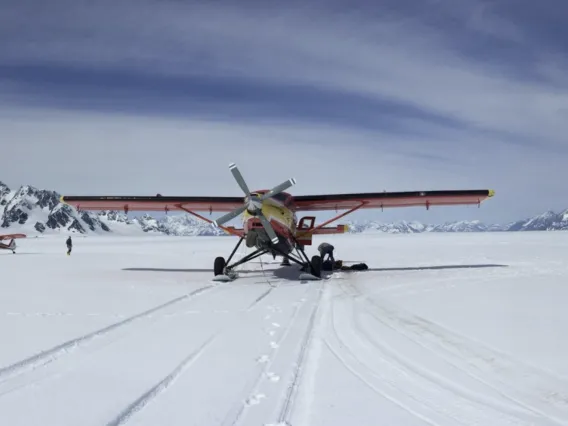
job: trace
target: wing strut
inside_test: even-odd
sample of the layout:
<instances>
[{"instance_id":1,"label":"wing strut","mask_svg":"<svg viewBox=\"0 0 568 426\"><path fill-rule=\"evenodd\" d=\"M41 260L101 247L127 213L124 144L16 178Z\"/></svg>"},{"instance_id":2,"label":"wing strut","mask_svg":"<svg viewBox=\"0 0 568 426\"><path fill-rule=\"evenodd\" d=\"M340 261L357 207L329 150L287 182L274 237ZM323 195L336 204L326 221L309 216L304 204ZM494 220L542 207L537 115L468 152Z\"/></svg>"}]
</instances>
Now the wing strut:
<instances>
[{"instance_id":1,"label":"wing strut","mask_svg":"<svg viewBox=\"0 0 568 426\"><path fill-rule=\"evenodd\" d=\"M212 220L208 219L203 216L184 207L183 205L179 204L178 207L184 211L194 216L211 224L215 223ZM221 225L217 225L218 227L222 229L229 234L230 234L234 235L240 237L242 236L238 233L227 227Z\"/></svg>"},{"instance_id":2,"label":"wing strut","mask_svg":"<svg viewBox=\"0 0 568 426\"><path fill-rule=\"evenodd\" d=\"M352 208L341 214L337 215L334 217L311 229L307 230L306 231L302 230L302 236L311 234L317 230L322 228L331 223L341 218L350 214L366 205L367 203L366 201L362 201L360 204Z\"/></svg>"}]
</instances>

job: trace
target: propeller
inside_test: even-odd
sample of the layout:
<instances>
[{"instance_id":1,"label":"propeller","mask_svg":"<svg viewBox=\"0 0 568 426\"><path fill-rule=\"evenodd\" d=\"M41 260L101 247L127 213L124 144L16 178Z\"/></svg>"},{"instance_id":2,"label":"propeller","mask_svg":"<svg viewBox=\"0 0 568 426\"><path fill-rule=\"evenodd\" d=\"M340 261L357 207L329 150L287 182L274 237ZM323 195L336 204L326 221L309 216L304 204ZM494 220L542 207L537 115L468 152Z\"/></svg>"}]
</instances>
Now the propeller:
<instances>
[{"instance_id":1,"label":"propeller","mask_svg":"<svg viewBox=\"0 0 568 426\"><path fill-rule=\"evenodd\" d=\"M262 213L263 202L269 198L284 191L295 184L296 180L292 178L276 186L261 196L251 194L250 190L245 181L236 164L230 163L229 169L245 195L245 199L243 205L224 215L213 222L214 226L222 225L237 217L246 211L253 216L258 217L270 240L275 244L278 242L278 238L272 226L266 217Z\"/></svg>"}]
</instances>

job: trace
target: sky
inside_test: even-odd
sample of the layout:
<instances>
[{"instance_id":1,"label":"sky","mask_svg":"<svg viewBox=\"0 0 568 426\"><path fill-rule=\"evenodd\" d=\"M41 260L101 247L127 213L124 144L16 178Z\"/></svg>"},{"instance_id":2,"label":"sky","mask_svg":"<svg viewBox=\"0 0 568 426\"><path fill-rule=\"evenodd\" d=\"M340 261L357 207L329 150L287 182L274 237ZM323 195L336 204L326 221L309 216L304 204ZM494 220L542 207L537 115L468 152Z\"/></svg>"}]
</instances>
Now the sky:
<instances>
[{"instance_id":1,"label":"sky","mask_svg":"<svg viewBox=\"0 0 568 426\"><path fill-rule=\"evenodd\" d=\"M495 0L271 1L96 0L0 1L0 130L2 161L0 180L11 187L28 184L70 195L242 195L227 166L237 162L250 187L267 189L293 176L298 182L289 192L299 194L452 189L495 189L496 196L481 206L401 209L357 213L353 219L418 220L429 223L477 219L490 223L501 223L568 208L568 188L565 175L568 162L568 38L568 1Z\"/></svg>"}]
</instances>

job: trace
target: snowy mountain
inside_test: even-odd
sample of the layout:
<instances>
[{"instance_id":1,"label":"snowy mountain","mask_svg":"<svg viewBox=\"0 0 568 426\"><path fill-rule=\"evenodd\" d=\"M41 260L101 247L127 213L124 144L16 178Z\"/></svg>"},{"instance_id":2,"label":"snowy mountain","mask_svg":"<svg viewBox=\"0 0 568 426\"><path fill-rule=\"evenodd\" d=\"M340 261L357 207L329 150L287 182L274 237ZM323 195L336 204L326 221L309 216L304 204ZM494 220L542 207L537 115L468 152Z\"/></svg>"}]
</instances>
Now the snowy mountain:
<instances>
[{"instance_id":1,"label":"snowy mountain","mask_svg":"<svg viewBox=\"0 0 568 426\"><path fill-rule=\"evenodd\" d=\"M383 223L375 221L344 221L349 227L350 232L355 233L359 233L363 232L368 233L389 233L393 234L408 233L419 233L427 231L427 226L418 222L412 222L402 221L395 223Z\"/></svg>"},{"instance_id":2,"label":"snowy mountain","mask_svg":"<svg viewBox=\"0 0 568 426\"><path fill-rule=\"evenodd\" d=\"M31 235L57 233L103 234L110 233L131 235L149 233L183 236L198 235L226 235L223 231L188 215L167 216L161 220L148 215L131 218L124 214L114 211L92 212L79 212L73 207L60 202L60 194L55 191L40 189L27 185L21 187L17 190L12 190L0 181L0 234L19 232L23 232Z\"/></svg>"},{"instance_id":3,"label":"snowy mountain","mask_svg":"<svg viewBox=\"0 0 568 426\"><path fill-rule=\"evenodd\" d=\"M85 233L90 232L109 232L110 230L105 224L100 221L96 215L87 212L79 213L71 207L60 202L60 195L53 191L42 190L26 185L15 191L10 190L6 185L0 182L0 231L9 229L9 232L46 233L63 230L69 232Z\"/></svg>"},{"instance_id":4,"label":"snowy mountain","mask_svg":"<svg viewBox=\"0 0 568 426\"><path fill-rule=\"evenodd\" d=\"M524 231L541 230L545 231L562 230L568 230L568 209L558 214L551 211L548 211L542 214L526 220L515 222L509 225L507 229L509 231Z\"/></svg>"},{"instance_id":5,"label":"snowy mountain","mask_svg":"<svg viewBox=\"0 0 568 426\"><path fill-rule=\"evenodd\" d=\"M203 221L196 219L187 214L166 216L165 218L157 219L148 214L130 219L127 215L114 211L103 211L98 214L100 220L114 231L121 226L124 231L125 227L130 227L134 231L139 231L147 233L153 233L177 236L217 236L226 235L225 232Z\"/></svg>"},{"instance_id":6,"label":"snowy mountain","mask_svg":"<svg viewBox=\"0 0 568 426\"><path fill-rule=\"evenodd\" d=\"M415 221L411 222L403 221L392 223L385 223L374 221L368 221L366 222L346 222L349 226L350 232L355 233L377 233L375 232L394 234L401 234L431 232L478 232L501 231L506 230L506 226L496 225L486 225L478 221L466 221L450 222L442 224L424 224Z\"/></svg>"},{"instance_id":7,"label":"snowy mountain","mask_svg":"<svg viewBox=\"0 0 568 426\"><path fill-rule=\"evenodd\" d=\"M54 191L40 189L27 185L21 187L17 190L12 190L0 181L0 233L23 232L33 235L55 233L105 234L109 233L130 235L145 234L184 236L217 236L226 235L223 231L187 214L177 214L156 218L148 214L132 217L116 211L90 212L78 212L74 207L60 203L60 194ZM378 221L347 221L351 233L378 233L401 234L429 232L488 232L568 230L568 209L560 213L549 211L537 216L504 225L492 224L487 225L479 221L462 221L439 224L424 224L416 221L410 222L383 223Z\"/></svg>"},{"instance_id":8,"label":"snowy mountain","mask_svg":"<svg viewBox=\"0 0 568 426\"><path fill-rule=\"evenodd\" d=\"M556 213L549 211L537 216L530 218L503 225L497 224L485 224L479 221L466 221L450 222L438 225L422 224L418 222L408 222L404 221L393 223L383 223L372 221L360 223L356 222L348 223L350 227L351 232L371 232L400 233L435 232L502 232L525 231L547 231L568 230L568 209L560 213Z\"/></svg>"}]
</instances>

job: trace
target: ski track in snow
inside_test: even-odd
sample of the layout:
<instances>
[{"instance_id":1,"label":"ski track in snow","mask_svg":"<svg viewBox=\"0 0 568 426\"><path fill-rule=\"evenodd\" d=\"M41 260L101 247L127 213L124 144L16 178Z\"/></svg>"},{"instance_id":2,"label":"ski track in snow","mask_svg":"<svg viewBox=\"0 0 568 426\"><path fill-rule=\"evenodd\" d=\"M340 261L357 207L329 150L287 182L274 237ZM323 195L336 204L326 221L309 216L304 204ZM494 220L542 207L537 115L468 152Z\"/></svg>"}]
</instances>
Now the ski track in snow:
<instances>
[{"instance_id":1,"label":"ski track in snow","mask_svg":"<svg viewBox=\"0 0 568 426\"><path fill-rule=\"evenodd\" d=\"M364 310L372 315L374 320L390 328L422 348L430 351L449 364L500 395L511 404L511 408L516 406L535 416L540 424L568 424L568 381L564 380L552 375L547 371L520 361L506 354L405 311L401 307L365 297L361 292L357 291L357 296L362 303ZM504 410L508 409L492 400L485 398L480 394L469 394L468 398L477 400L488 407ZM369 341L376 345L376 339L361 326L360 313L354 318L358 324L357 329L363 331ZM446 387L455 393L469 393L458 384L447 382ZM431 375L441 386L444 380L423 370L422 375ZM421 368L417 365L413 365L416 370ZM500 379L506 375L507 380ZM397 355L398 359L402 361L401 356Z\"/></svg>"},{"instance_id":2,"label":"ski track in snow","mask_svg":"<svg viewBox=\"0 0 568 426\"><path fill-rule=\"evenodd\" d=\"M45 361L32 366L27 369L0 382L0 397L16 391L21 391L29 388L38 389L38 383L47 379L60 378L69 373L79 365L90 361L86 359L82 360L74 359L75 363L66 362L63 366L55 365L60 357L54 356ZM192 296L212 294L211 291L220 290L224 292L237 291L236 287L225 284L217 284L205 286L193 291L186 295L176 298L142 313L131 317L126 320L102 329L109 332L111 327L116 330L118 325L124 325L131 320L146 318L151 319L154 326L159 320L179 317L189 313L200 313L207 312L207 310L181 310L182 302L194 303L198 300ZM124 338L132 338L141 334L149 335L153 330L147 326L129 329L127 333L112 339L105 332L104 339L100 338L104 336L98 331L96 348L92 342L88 347L88 352L84 352L82 356L91 358L109 346ZM276 286L272 286L269 290L264 292L253 301L247 309L223 310L212 310L213 314L249 312L251 306L255 306L269 294ZM177 305L177 310L171 313L161 312L165 309ZM63 346L59 345L52 349L41 353L48 355L54 350ZM74 342L92 334L71 340ZM160 310L161 316L152 316ZM70 351L64 351L63 355L70 354ZM225 321L229 322L233 319L228 317ZM125 328L121 326L120 331L125 332ZM40 368L42 375L38 374ZM34 356L28 359L35 359Z\"/></svg>"},{"instance_id":3,"label":"ski track in snow","mask_svg":"<svg viewBox=\"0 0 568 426\"><path fill-rule=\"evenodd\" d=\"M183 301L190 300L195 296L217 287L212 285L208 285L195 290L185 295L173 299L140 313L93 332L68 341L19 361L13 364L0 369L0 388L4 383L21 375L47 365L55 361L64 356L69 355L87 346L91 341L105 338L115 331L144 318L148 318L153 314Z\"/></svg>"},{"instance_id":4,"label":"ski track in snow","mask_svg":"<svg viewBox=\"0 0 568 426\"><path fill-rule=\"evenodd\" d=\"M125 423L134 415L141 410L154 399L167 390L169 386L173 384L176 379L195 361L200 357L211 344L218 335L214 335L206 341L196 350L191 353L169 374L162 380L142 395L126 408L115 418L111 421L107 423L107 426L119 426Z\"/></svg>"}]
</instances>

